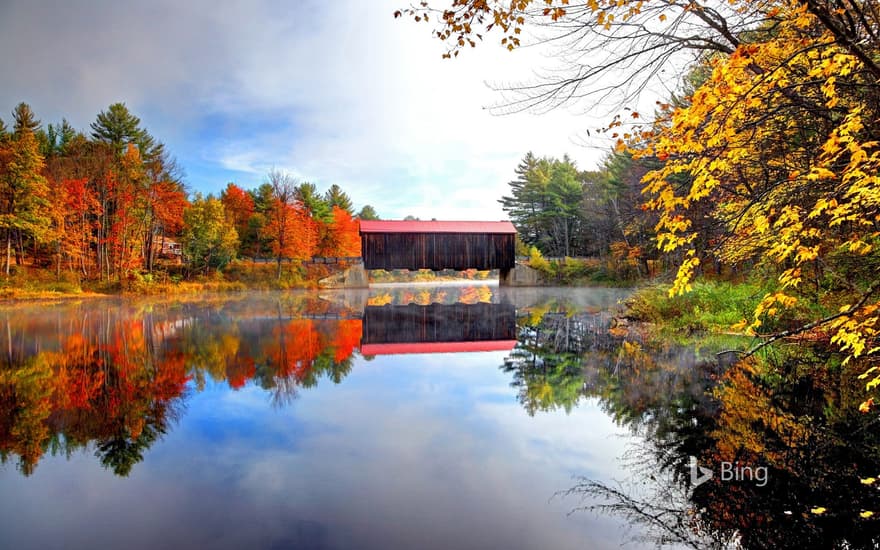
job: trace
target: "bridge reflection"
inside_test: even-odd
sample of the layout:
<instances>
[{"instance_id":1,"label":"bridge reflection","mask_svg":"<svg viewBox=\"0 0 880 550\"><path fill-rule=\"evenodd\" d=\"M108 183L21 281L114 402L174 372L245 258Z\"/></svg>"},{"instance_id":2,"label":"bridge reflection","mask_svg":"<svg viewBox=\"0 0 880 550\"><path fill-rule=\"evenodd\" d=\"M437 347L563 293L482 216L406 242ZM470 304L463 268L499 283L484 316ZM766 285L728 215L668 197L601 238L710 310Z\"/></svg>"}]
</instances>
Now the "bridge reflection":
<instances>
[{"instance_id":1,"label":"bridge reflection","mask_svg":"<svg viewBox=\"0 0 880 550\"><path fill-rule=\"evenodd\" d=\"M511 303L441 304L433 303L428 305L407 304L401 305L367 306L364 311L362 328L361 353L365 355L412 353L442 353L511 350L516 343L516 308Z\"/></svg>"}]
</instances>

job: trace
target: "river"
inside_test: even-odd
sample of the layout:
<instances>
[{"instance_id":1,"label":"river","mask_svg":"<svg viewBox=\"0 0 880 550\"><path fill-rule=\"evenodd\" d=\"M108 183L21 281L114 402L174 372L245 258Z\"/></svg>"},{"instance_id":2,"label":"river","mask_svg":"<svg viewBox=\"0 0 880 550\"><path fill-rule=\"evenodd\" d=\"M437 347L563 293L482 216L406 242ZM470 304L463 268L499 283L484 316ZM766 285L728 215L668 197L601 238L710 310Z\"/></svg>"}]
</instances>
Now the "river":
<instances>
[{"instance_id":1,"label":"river","mask_svg":"<svg viewBox=\"0 0 880 550\"><path fill-rule=\"evenodd\" d=\"M724 336L661 337L617 319L628 291L609 289L507 289L487 284L376 287L366 291L260 293L180 299L94 299L54 304L3 306L0 315L0 548L223 548L320 549L459 548L552 549L642 547L696 548L875 547L880 530L871 512L880 508L872 476L880 477L880 443L875 418L857 412L864 384L845 368L808 351L776 348L760 360L734 361L730 350L750 343Z\"/></svg>"}]
</instances>

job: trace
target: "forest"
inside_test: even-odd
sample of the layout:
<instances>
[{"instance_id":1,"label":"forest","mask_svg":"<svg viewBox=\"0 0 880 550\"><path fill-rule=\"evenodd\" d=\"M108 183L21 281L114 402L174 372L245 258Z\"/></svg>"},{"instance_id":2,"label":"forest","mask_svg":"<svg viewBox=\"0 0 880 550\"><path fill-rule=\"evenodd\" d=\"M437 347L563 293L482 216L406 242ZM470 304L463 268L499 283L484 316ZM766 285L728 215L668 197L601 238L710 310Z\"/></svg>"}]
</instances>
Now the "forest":
<instances>
[{"instance_id":1,"label":"forest","mask_svg":"<svg viewBox=\"0 0 880 550\"><path fill-rule=\"evenodd\" d=\"M230 182L218 197L187 193L182 170L164 144L149 133L123 103L112 104L91 123L89 136L73 128L67 120L43 126L27 103L21 103L13 109L11 129L0 120L0 237L3 243L0 265L7 285L16 285L24 278L39 278L40 274L51 273L57 281L121 283L159 273L185 278L217 272L236 258L273 258L277 266L275 277L281 279L283 260L310 258L314 256L347 257L360 255L356 218L376 219L375 209L368 205L355 214L350 197L336 184L321 193L313 183L302 182L281 171L272 170L260 186L248 190Z\"/></svg>"},{"instance_id":2,"label":"forest","mask_svg":"<svg viewBox=\"0 0 880 550\"><path fill-rule=\"evenodd\" d=\"M673 265L671 255L660 253L654 244L656 217L642 209L641 178L648 170L649 162L625 153L608 153L598 170L579 170L572 158L537 157L529 151L515 169L516 178L509 183L510 193L498 200L517 229L521 246L519 252L520 256L529 256L531 265L544 272L545 276L560 283L625 283L655 275L667 270ZM548 262L546 258L556 258L558 262Z\"/></svg>"}]
</instances>

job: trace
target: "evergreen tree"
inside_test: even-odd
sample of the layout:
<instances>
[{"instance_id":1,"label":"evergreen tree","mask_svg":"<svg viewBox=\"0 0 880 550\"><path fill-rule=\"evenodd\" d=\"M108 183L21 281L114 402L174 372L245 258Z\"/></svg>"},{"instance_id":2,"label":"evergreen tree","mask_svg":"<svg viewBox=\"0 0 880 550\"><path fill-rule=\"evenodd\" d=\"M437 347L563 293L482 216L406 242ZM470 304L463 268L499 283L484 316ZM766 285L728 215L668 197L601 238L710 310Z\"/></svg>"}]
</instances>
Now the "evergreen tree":
<instances>
[{"instance_id":1,"label":"evergreen tree","mask_svg":"<svg viewBox=\"0 0 880 550\"><path fill-rule=\"evenodd\" d=\"M332 223L332 210L331 206L317 190L316 186L311 183L305 182L296 187L295 198L304 205L314 220L327 224Z\"/></svg>"},{"instance_id":2,"label":"evergreen tree","mask_svg":"<svg viewBox=\"0 0 880 550\"><path fill-rule=\"evenodd\" d=\"M335 206L345 211L350 215L353 215L353 206L350 198L337 184L333 184L327 191L324 196L324 200L331 209Z\"/></svg>"},{"instance_id":3,"label":"evergreen tree","mask_svg":"<svg viewBox=\"0 0 880 550\"><path fill-rule=\"evenodd\" d=\"M270 207L273 199L273 192L271 184L267 183L263 183L258 188L249 190L248 193L251 197L254 204L254 208L257 213L265 214Z\"/></svg>"},{"instance_id":4,"label":"evergreen tree","mask_svg":"<svg viewBox=\"0 0 880 550\"><path fill-rule=\"evenodd\" d=\"M379 220L380 218L374 208L370 205L364 205L360 211L356 216L361 220Z\"/></svg>"},{"instance_id":5,"label":"evergreen tree","mask_svg":"<svg viewBox=\"0 0 880 550\"><path fill-rule=\"evenodd\" d=\"M46 132L46 141L43 153L46 156L51 156L64 154L70 144L78 134L78 133L70 124L65 117L60 124L48 124Z\"/></svg>"},{"instance_id":6,"label":"evergreen tree","mask_svg":"<svg viewBox=\"0 0 880 550\"><path fill-rule=\"evenodd\" d=\"M92 130L92 138L100 142L107 143L113 146L119 156L123 154L126 145L132 144L137 146L143 159L148 162L164 155L164 145L157 142L145 129L140 126L141 120L129 111L124 103L116 103L109 106L107 110L99 113L94 121L90 126Z\"/></svg>"},{"instance_id":7,"label":"evergreen tree","mask_svg":"<svg viewBox=\"0 0 880 550\"><path fill-rule=\"evenodd\" d=\"M543 202L546 207L540 216L548 238L550 254L560 256L574 256L575 245L574 240L582 220L580 206L583 195L582 185L579 179L579 173L570 158L566 155L562 160L553 160L550 169L550 178L544 192Z\"/></svg>"},{"instance_id":8,"label":"evergreen tree","mask_svg":"<svg viewBox=\"0 0 880 550\"><path fill-rule=\"evenodd\" d=\"M521 239L525 244L540 246L544 235L541 218L544 210L543 196L549 177L549 161L545 159L538 159L532 152L528 152L515 170L517 178L509 183L511 190L511 195L502 197L499 201L518 230Z\"/></svg>"},{"instance_id":9,"label":"evergreen tree","mask_svg":"<svg viewBox=\"0 0 880 550\"><path fill-rule=\"evenodd\" d=\"M18 136L26 131L35 134L39 128L41 123L35 116L31 108L27 103L20 102L13 111L14 125L14 133Z\"/></svg>"},{"instance_id":10,"label":"evergreen tree","mask_svg":"<svg viewBox=\"0 0 880 550\"><path fill-rule=\"evenodd\" d=\"M39 124L26 104L22 103L15 110L15 126L12 138L4 140L0 148L0 226L3 230L6 243L6 275L10 274L12 248L15 248L17 262L22 261L25 236L41 241L45 240L50 223L46 213L48 202L48 188L46 180L43 175L44 162L34 130Z\"/></svg>"}]
</instances>

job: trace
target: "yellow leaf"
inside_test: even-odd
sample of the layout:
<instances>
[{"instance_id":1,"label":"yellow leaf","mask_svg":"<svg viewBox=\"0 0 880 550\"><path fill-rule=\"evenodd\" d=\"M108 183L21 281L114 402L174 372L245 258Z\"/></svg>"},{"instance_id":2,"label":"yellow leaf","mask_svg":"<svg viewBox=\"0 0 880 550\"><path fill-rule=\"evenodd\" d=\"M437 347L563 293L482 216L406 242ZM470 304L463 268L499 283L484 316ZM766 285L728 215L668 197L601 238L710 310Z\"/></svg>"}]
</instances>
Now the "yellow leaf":
<instances>
[{"instance_id":1,"label":"yellow leaf","mask_svg":"<svg viewBox=\"0 0 880 550\"><path fill-rule=\"evenodd\" d=\"M812 514L817 515L821 515L823 514L828 510L824 507L819 506L821 507L815 507L810 510Z\"/></svg>"},{"instance_id":2,"label":"yellow leaf","mask_svg":"<svg viewBox=\"0 0 880 550\"><path fill-rule=\"evenodd\" d=\"M864 379L868 377L870 373L874 372L875 371L880 367L875 366L866 370L865 372L858 376L858 379Z\"/></svg>"},{"instance_id":3,"label":"yellow leaf","mask_svg":"<svg viewBox=\"0 0 880 550\"><path fill-rule=\"evenodd\" d=\"M871 517L875 514L871 511L866 511L868 510L864 511L859 514L861 518L866 519Z\"/></svg>"}]
</instances>

